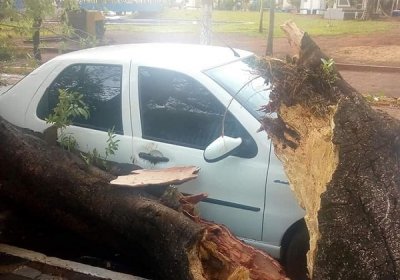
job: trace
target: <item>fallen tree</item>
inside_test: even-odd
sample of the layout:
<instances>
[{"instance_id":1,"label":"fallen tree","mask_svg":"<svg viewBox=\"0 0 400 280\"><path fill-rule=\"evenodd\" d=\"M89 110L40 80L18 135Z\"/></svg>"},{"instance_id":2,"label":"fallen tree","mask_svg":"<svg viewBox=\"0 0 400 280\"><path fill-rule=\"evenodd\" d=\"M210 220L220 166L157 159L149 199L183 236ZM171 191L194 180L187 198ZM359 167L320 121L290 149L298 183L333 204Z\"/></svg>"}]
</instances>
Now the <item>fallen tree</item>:
<instances>
[{"instance_id":1,"label":"fallen tree","mask_svg":"<svg viewBox=\"0 0 400 280\"><path fill-rule=\"evenodd\" d=\"M400 279L400 210L399 206L400 192L400 122L384 113L372 109L361 95L345 81L336 70L334 64L318 47L307 34L298 29L294 23L288 22L281 26L288 36L290 43L298 49L298 56L286 61L267 58L260 60L258 67L260 73L272 85L271 102L262 109L267 113L277 113L266 117L263 121L263 127L272 139L276 153L283 163L291 185L307 213L305 218L310 234L310 250L308 254L308 267L311 278L324 280L335 279Z\"/></svg>"},{"instance_id":2,"label":"fallen tree","mask_svg":"<svg viewBox=\"0 0 400 280\"><path fill-rule=\"evenodd\" d=\"M274 142L275 151L283 163L291 184L307 213L305 219L310 232L310 251L308 255L308 266L312 279L399 279L400 236L398 203L399 195L399 122L388 116L371 109L362 96L341 78L333 64L310 38L291 23L284 26L292 44L299 48L299 56L286 62L269 58L260 60L258 67L261 75L272 84L271 102L262 109L267 113L276 113L277 117L266 117L262 125ZM184 198L172 189L160 201L144 189L109 185L114 177L95 168L88 168L72 155L14 127L1 119L0 124L0 196L14 202L35 214L72 230L87 238L128 254L139 250L148 264L155 268L154 277L160 279L285 279L280 266L270 258L235 239L224 227L202 221L192 212L193 204L199 197Z\"/></svg>"},{"instance_id":3,"label":"fallen tree","mask_svg":"<svg viewBox=\"0 0 400 280\"><path fill-rule=\"evenodd\" d=\"M225 227L204 221L193 213L193 204L204 196L184 197L174 189L170 189L159 199L142 188L120 186L108 184L115 177L96 168L87 166L78 157L55 146L49 146L44 140L11 125L0 118L0 198L8 200L33 214L70 230L90 240L123 253L127 256L140 254L147 265L152 270L154 279L275 279L286 279L280 265L272 258L234 238Z\"/></svg>"}]
</instances>

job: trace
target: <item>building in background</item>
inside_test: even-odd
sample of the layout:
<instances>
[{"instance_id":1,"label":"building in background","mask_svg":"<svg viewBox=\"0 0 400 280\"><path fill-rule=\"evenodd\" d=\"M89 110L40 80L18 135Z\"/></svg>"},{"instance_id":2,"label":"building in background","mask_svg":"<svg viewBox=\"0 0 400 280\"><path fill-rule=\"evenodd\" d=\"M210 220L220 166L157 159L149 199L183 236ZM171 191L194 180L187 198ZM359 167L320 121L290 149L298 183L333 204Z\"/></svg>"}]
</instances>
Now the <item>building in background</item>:
<instances>
[{"instance_id":1,"label":"building in background","mask_svg":"<svg viewBox=\"0 0 400 280\"><path fill-rule=\"evenodd\" d=\"M300 13L303 14L324 14L324 13L326 9L326 1L324 0L301 0L300 7Z\"/></svg>"}]
</instances>

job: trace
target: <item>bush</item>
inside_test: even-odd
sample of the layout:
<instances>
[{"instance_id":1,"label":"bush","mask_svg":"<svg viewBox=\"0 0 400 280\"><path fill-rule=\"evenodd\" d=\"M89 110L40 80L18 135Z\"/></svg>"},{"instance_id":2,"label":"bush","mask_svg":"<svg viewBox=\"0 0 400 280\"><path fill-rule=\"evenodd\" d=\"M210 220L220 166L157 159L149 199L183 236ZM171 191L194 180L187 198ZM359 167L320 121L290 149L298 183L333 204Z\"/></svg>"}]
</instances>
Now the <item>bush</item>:
<instances>
[{"instance_id":1,"label":"bush","mask_svg":"<svg viewBox=\"0 0 400 280\"><path fill-rule=\"evenodd\" d=\"M0 43L0 61L7 61L12 60L15 54L14 50L11 44L6 40L1 42Z\"/></svg>"}]
</instances>

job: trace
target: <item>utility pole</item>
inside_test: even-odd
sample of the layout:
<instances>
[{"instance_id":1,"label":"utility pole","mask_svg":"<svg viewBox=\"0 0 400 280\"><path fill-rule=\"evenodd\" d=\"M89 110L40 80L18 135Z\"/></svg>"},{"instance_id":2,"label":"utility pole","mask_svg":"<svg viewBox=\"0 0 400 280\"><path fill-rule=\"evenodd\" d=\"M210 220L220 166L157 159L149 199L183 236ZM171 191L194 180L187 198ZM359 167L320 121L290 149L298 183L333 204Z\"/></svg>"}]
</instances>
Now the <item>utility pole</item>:
<instances>
[{"instance_id":1,"label":"utility pole","mask_svg":"<svg viewBox=\"0 0 400 280\"><path fill-rule=\"evenodd\" d=\"M266 55L268 56L272 56L273 54L273 37L274 23L275 5L275 1L277 0L270 0L270 4L269 23L268 33L267 44Z\"/></svg>"}]
</instances>

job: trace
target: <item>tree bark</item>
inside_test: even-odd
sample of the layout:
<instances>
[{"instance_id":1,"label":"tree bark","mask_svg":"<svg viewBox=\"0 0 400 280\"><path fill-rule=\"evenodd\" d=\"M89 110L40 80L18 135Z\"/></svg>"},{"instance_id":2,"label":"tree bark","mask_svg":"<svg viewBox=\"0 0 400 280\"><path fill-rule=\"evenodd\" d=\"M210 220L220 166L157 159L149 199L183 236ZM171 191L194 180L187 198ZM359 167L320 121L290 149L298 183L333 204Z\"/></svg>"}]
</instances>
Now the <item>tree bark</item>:
<instances>
[{"instance_id":1,"label":"tree bark","mask_svg":"<svg viewBox=\"0 0 400 280\"><path fill-rule=\"evenodd\" d=\"M259 66L260 72L273 86L269 104L264 107L266 113L276 112L278 117L266 117L262 125L272 139L276 153L283 163L291 185L307 213L305 218L310 234L310 250L308 254L308 265L310 276L314 279L328 280L332 279L400 279L400 208L398 204L400 197L400 153L400 122L386 114L373 110L360 93L344 81L333 65L328 68L329 60L307 34L298 29L293 22L287 22L282 27L288 36L289 40L299 51L299 56L286 62L273 59L261 60Z\"/></svg>"},{"instance_id":2,"label":"tree bark","mask_svg":"<svg viewBox=\"0 0 400 280\"><path fill-rule=\"evenodd\" d=\"M35 59L40 62L42 60L41 53L39 45L40 45L40 30L42 23L42 18L38 17L39 18L34 18L33 25L33 35L32 39L33 43L33 54Z\"/></svg>"},{"instance_id":3,"label":"tree bark","mask_svg":"<svg viewBox=\"0 0 400 280\"><path fill-rule=\"evenodd\" d=\"M201 13L202 13L200 36L200 44L205 45L209 45L211 44L212 36L212 8L213 2L209 0L202 0L202 9Z\"/></svg>"},{"instance_id":4,"label":"tree bark","mask_svg":"<svg viewBox=\"0 0 400 280\"><path fill-rule=\"evenodd\" d=\"M259 27L259 33L262 33L263 31L263 25L264 11L264 7L263 2L265 1L261 0L260 3L260 12Z\"/></svg>"},{"instance_id":5,"label":"tree bark","mask_svg":"<svg viewBox=\"0 0 400 280\"><path fill-rule=\"evenodd\" d=\"M273 38L275 23L275 0L270 0L269 19L269 23L267 40L266 55L268 56L272 56L273 54Z\"/></svg>"},{"instance_id":6,"label":"tree bark","mask_svg":"<svg viewBox=\"0 0 400 280\"><path fill-rule=\"evenodd\" d=\"M87 167L80 159L56 146L48 146L46 142L33 135L12 126L0 118L0 198L9 200L33 214L72 231L86 238L130 256L139 252L154 274L152 279L286 279L280 266L275 260L236 239L222 226L206 222L194 215L192 203L202 197L184 197L172 189L162 197L163 204L141 188L129 188L108 184L115 177L93 167Z\"/></svg>"},{"instance_id":7,"label":"tree bark","mask_svg":"<svg viewBox=\"0 0 400 280\"><path fill-rule=\"evenodd\" d=\"M362 20L370 20L374 18L374 16L377 12L378 6L379 8L378 1L379 0L365 0L365 4L364 11L362 16Z\"/></svg>"}]
</instances>

